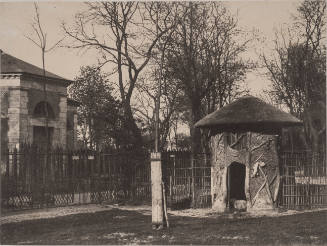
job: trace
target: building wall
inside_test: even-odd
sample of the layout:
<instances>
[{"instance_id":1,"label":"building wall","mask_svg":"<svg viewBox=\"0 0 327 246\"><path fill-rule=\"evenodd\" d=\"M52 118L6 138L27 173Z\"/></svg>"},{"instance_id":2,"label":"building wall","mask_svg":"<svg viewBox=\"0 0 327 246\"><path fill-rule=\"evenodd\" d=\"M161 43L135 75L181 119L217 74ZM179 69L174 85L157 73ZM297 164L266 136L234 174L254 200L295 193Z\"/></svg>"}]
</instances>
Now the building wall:
<instances>
[{"instance_id":1,"label":"building wall","mask_svg":"<svg viewBox=\"0 0 327 246\"><path fill-rule=\"evenodd\" d=\"M0 135L1 139L1 148L0 153L2 154L1 158L2 157L6 150L8 145L8 120L8 103L9 105L8 98L8 93L9 95L8 87L4 86L2 87L0 87L0 109L1 129Z\"/></svg>"},{"instance_id":2,"label":"building wall","mask_svg":"<svg viewBox=\"0 0 327 246\"><path fill-rule=\"evenodd\" d=\"M69 105L67 109L67 148L72 149L76 149L77 145L77 110L75 106Z\"/></svg>"},{"instance_id":3,"label":"building wall","mask_svg":"<svg viewBox=\"0 0 327 246\"><path fill-rule=\"evenodd\" d=\"M6 118L8 113L8 105L9 101L8 100L9 88L7 86L4 86L0 87L0 106L1 114L1 118Z\"/></svg>"},{"instance_id":4,"label":"building wall","mask_svg":"<svg viewBox=\"0 0 327 246\"><path fill-rule=\"evenodd\" d=\"M27 91L23 90L19 87L9 87L8 106L8 127L9 125L8 134L8 147L11 148L15 147L19 143L23 141L23 134L21 134L21 130L26 130L26 125L27 119L26 121L27 110L26 106L27 102L26 103L27 97Z\"/></svg>"},{"instance_id":5,"label":"building wall","mask_svg":"<svg viewBox=\"0 0 327 246\"><path fill-rule=\"evenodd\" d=\"M22 76L21 83L21 87L27 89L35 89L41 91L45 90L44 89L44 84L42 80L42 79L31 78L26 76ZM67 96L67 90L65 86L64 85L52 82L50 82L46 84L46 91L48 92L52 92L60 94L64 96Z\"/></svg>"},{"instance_id":6,"label":"building wall","mask_svg":"<svg viewBox=\"0 0 327 246\"><path fill-rule=\"evenodd\" d=\"M7 91L7 93L2 93L1 100L1 112L2 118L7 118L8 128L7 133L1 132L8 138L8 147L11 148L15 147L19 143L32 143L34 127L39 126L46 127L46 119L43 117L37 117L33 116L34 108L39 102L44 101L43 81L37 78L33 79L25 76L7 76L1 80L0 87L2 91ZM47 84L46 87L47 97L47 101L51 106L54 112L55 118L48 120L48 127L53 127L53 138L52 145L53 147L58 146L65 148L67 140L67 90L65 86L60 84Z\"/></svg>"},{"instance_id":7,"label":"building wall","mask_svg":"<svg viewBox=\"0 0 327 246\"><path fill-rule=\"evenodd\" d=\"M8 119L6 118L1 118L1 153L3 153L7 147L8 145Z\"/></svg>"}]
</instances>

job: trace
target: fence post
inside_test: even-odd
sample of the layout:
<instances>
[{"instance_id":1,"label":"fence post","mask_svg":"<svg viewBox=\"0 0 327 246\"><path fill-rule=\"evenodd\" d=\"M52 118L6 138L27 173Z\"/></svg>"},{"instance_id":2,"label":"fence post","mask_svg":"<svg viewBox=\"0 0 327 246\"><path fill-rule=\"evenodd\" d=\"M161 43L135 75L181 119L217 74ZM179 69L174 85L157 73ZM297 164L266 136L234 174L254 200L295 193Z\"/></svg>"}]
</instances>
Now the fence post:
<instances>
[{"instance_id":1,"label":"fence post","mask_svg":"<svg viewBox=\"0 0 327 246\"><path fill-rule=\"evenodd\" d=\"M12 158L13 164L13 175L15 187L16 190L17 188L17 181L18 183L17 174L17 149L15 146L13 153L13 160Z\"/></svg>"},{"instance_id":2,"label":"fence post","mask_svg":"<svg viewBox=\"0 0 327 246\"><path fill-rule=\"evenodd\" d=\"M196 170L194 170L195 164L194 166L195 162L195 154L193 153L191 157L191 184L192 200L192 208L196 207L195 206L195 175L194 171Z\"/></svg>"},{"instance_id":3,"label":"fence post","mask_svg":"<svg viewBox=\"0 0 327 246\"><path fill-rule=\"evenodd\" d=\"M152 225L153 229L162 228L163 226L163 204L162 183L162 176L161 157L161 153L159 152L153 152L155 153L151 153L151 177L152 199Z\"/></svg>"},{"instance_id":4,"label":"fence post","mask_svg":"<svg viewBox=\"0 0 327 246\"><path fill-rule=\"evenodd\" d=\"M169 191L170 199L172 197L173 183L173 179L171 175L169 177L170 181L169 179Z\"/></svg>"},{"instance_id":5,"label":"fence post","mask_svg":"<svg viewBox=\"0 0 327 246\"><path fill-rule=\"evenodd\" d=\"M3 199L5 199L6 205L8 205L9 196L9 192L7 186L8 188L9 182L9 167L10 153L8 147L6 150L6 169L5 180L4 178L5 182L4 184L6 188L7 189L2 189L1 187L0 191L1 189L1 194L0 194ZM3 195L2 191L5 191Z\"/></svg>"},{"instance_id":6,"label":"fence post","mask_svg":"<svg viewBox=\"0 0 327 246\"><path fill-rule=\"evenodd\" d=\"M9 180L9 174L10 176L9 172L11 172L9 170L11 169L9 169L10 155L9 149L7 147L7 152L6 167L6 175Z\"/></svg>"},{"instance_id":7,"label":"fence post","mask_svg":"<svg viewBox=\"0 0 327 246\"><path fill-rule=\"evenodd\" d=\"M73 171L73 162L72 158L73 154L71 150L68 150L67 153L67 171L68 179L69 181L67 183L68 187L67 187L70 194L70 196L69 203L73 203L74 199L74 192Z\"/></svg>"}]
</instances>

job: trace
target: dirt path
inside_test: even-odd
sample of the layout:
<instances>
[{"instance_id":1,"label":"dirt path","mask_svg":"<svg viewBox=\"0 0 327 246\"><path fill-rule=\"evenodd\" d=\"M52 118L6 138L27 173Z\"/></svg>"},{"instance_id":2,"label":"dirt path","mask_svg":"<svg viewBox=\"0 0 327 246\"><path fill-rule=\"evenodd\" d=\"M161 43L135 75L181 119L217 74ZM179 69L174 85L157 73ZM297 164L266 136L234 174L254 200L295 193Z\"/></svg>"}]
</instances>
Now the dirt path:
<instances>
[{"instance_id":1,"label":"dirt path","mask_svg":"<svg viewBox=\"0 0 327 246\"><path fill-rule=\"evenodd\" d=\"M71 207L34 211L26 211L22 213L12 213L0 218L2 222L0 236L2 244L77 244L81 245L88 244L158 244L162 245L173 244L193 244L254 245L272 245L327 244L327 211L302 212L290 211L283 213L273 213L269 216L261 216L248 213L230 214L217 214L208 209L202 209L175 211L168 213L171 227L160 231L152 230L151 225L151 211L149 206L140 206L136 207L128 206L109 206L89 205L87 206Z\"/></svg>"},{"instance_id":2,"label":"dirt path","mask_svg":"<svg viewBox=\"0 0 327 246\"><path fill-rule=\"evenodd\" d=\"M4 224L24 221L31 220L43 219L60 217L70 215L88 213L93 213L102 211L106 211L112 209L112 207L90 204L91 205L73 206L63 207L51 208L41 209L29 210L13 212L9 212L1 215L0 220L0 225Z\"/></svg>"},{"instance_id":3,"label":"dirt path","mask_svg":"<svg viewBox=\"0 0 327 246\"><path fill-rule=\"evenodd\" d=\"M77 214L94 213L98 212L107 211L118 208L121 210L132 211L136 211L144 215L151 215L151 206L146 205L138 206L124 206L108 205L104 205L88 204L90 205L73 206L52 208L32 210L19 211L15 212L10 212L1 215L0 220L0 225L31 220L44 219L54 218L59 217ZM212 209L207 208L205 209L196 209L174 210L173 211L169 210L169 215L190 217L203 218L217 218L221 217L232 218L247 218L270 217L278 217L282 216L306 213L310 213L314 212L327 210L327 208L316 209L312 210L300 210L302 211L290 210L281 212L276 210L261 210L253 212L241 213L227 213L223 214L214 212Z\"/></svg>"}]
</instances>

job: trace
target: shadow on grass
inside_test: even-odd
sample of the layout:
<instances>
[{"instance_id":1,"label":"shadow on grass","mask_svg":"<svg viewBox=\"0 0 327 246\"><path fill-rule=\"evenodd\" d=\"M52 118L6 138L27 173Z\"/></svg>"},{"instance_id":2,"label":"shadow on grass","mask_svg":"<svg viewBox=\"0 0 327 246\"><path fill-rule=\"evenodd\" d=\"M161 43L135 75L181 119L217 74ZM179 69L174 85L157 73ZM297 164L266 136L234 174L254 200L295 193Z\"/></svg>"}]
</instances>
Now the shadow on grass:
<instances>
[{"instance_id":1,"label":"shadow on grass","mask_svg":"<svg viewBox=\"0 0 327 246\"><path fill-rule=\"evenodd\" d=\"M151 228L151 215L145 215L137 211L131 211L116 209L107 211L84 214L71 215L55 218L26 221L2 225L1 230L1 244L237 244L241 245L252 244L262 245L267 244L320 244L327 243L327 231L326 227L327 217L326 211L278 217L244 218L229 218L225 217L211 218L200 218L177 216L169 216L171 228L160 231L153 231Z\"/></svg>"}]
</instances>

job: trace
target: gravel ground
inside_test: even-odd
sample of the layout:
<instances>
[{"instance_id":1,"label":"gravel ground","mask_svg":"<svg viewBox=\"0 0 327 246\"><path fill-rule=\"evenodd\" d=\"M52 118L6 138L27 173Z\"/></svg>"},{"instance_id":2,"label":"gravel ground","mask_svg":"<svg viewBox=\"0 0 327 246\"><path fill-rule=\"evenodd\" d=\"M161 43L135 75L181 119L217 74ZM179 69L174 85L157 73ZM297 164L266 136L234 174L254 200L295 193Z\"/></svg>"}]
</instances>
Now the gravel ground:
<instances>
[{"instance_id":1,"label":"gravel ground","mask_svg":"<svg viewBox=\"0 0 327 246\"><path fill-rule=\"evenodd\" d=\"M121 210L132 211L136 211L144 215L151 215L151 206L146 205L138 206L129 206L107 205L102 205L91 204L87 205L73 206L42 209L20 211L12 212L8 212L4 214L1 214L0 221L0 225L31 220L53 218L77 214L94 213L103 211L107 211L118 208ZM168 210L169 215L190 217L203 218L215 218L219 217L236 218L240 218L275 217L297 214L307 213L319 211L327 210L327 208L316 209L312 210L303 210L299 211L295 210L289 210L281 212L276 210L261 210L253 212L233 213L217 213L211 209L207 208L205 209L196 209L174 210Z\"/></svg>"},{"instance_id":2,"label":"gravel ground","mask_svg":"<svg viewBox=\"0 0 327 246\"><path fill-rule=\"evenodd\" d=\"M180 245L188 245L192 244L199 245L289 245L327 245L327 208L322 211L287 211L283 212L273 211L259 211L255 213L216 213L210 209L193 209L169 211L169 221L170 227L162 230L153 230L151 224L151 206L86 205L84 206L76 206L5 213L1 218L1 225L0 236L2 244L63 245L77 245L96 244L103 245L134 244L165 245L169 244Z\"/></svg>"}]
</instances>

